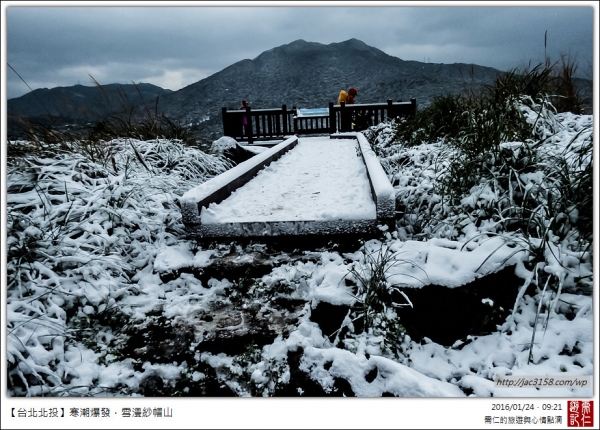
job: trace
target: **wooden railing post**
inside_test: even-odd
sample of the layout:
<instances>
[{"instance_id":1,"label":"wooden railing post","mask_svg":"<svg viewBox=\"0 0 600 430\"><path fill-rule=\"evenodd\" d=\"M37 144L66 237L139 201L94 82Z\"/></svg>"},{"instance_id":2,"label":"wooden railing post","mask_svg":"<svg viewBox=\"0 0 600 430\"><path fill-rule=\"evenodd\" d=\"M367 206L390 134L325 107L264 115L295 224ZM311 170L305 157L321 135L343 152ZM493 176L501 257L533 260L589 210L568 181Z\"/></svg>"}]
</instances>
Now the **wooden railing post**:
<instances>
[{"instance_id":1,"label":"wooden railing post","mask_svg":"<svg viewBox=\"0 0 600 430\"><path fill-rule=\"evenodd\" d=\"M417 108L416 98L411 98L412 113L413 117L415 114L416 116Z\"/></svg>"},{"instance_id":2,"label":"wooden railing post","mask_svg":"<svg viewBox=\"0 0 600 430\"><path fill-rule=\"evenodd\" d=\"M332 134L336 133L337 129L336 118L336 113L334 110L333 106L333 102L329 102L329 133Z\"/></svg>"},{"instance_id":3,"label":"wooden railing post","mask_svg":"<svg viewBox=\"0 0 600 430\"><path fill-rule=\"evenodd\" d=\"M391 121L392 120L396 117L395 110L393 106L393 102L392 99L388 99L387 102L388 107L387 108L387 119L388 117Z\"/></svg>"},{"instance_id":4,"label":"wooden railing post","mask_svg":"<svg viewBox=\"0 0 600 430\"><path fill-rule=\"evenodd\" d=\"M297 134L298 130L297 117L297 111L296 106L293 106L292 112L293 114L293 127L292 134Z\"/></svg>"},{"instance_id":5,"label":"wooden railing post","mask_svg":"<svg viewBox=\"0 0 600 430\"><path fill-rule=\"evenodd\" d=\"M286 135L288 134L288 117L287 108L285 104L283 104L282 107L282 112L283 130L283 134Z\"/></svg>"},{"instance_id":6,"label":"wooden railing post","mask_svg":"<svg viewBox=\"0 0 600 430\"><path fill-rule=\"evenodd\" d=\"M244 130L245 134L247 134L248 138L248 143L251 144L253 143L253 131L252 120L253 118L251 114L251 108L249 105L246 110L247 114L247 121L246 130Z\"/></svg>"},{"instance_id":7,"label":"wooden railing post","mask_svg":"<svg viewBox=\"0 0 600 430\"><path fill-rule=\"evenodd\" d=\"M352 110L347 108L346 109L345 102L342 101L340 105L340 117L341 121L340 128L340 132L344 132L351 131L351 122Z\"/></svg>"},{"instance_id":8,"label":"wooden railing post","mask_svg":"<svg viewBox=\"0 0 600 430\"><path fill-rule=\"evenodd\" d=\"M227 119L227 114L226 116L227 109L226 107L222 107L222 114L223 128L223 132L224 136L230 136L230 134L229 130L230 128Z\"/></svg>"}]
</instances>

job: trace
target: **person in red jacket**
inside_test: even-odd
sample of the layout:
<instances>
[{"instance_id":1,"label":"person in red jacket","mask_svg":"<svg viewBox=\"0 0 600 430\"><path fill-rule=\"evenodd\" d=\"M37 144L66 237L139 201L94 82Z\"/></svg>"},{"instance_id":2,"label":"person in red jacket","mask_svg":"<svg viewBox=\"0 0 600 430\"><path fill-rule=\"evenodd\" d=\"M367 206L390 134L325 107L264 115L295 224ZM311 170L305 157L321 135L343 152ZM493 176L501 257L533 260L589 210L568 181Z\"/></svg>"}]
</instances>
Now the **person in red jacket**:
<instances>
[{"instance_id":1,"label":"person in red jacket","mask_svg":"<svg viewBox=\"0 0 600 430\"><path fill-rule=\"evenodd\" d=\"M340 105L342 101L346 104L354 104L355 97L357 96L357 89L353 87L352 87L346 92L345 90L341 90L339 95L338 97L337 104Z\"/></svg>"},{"instance_id":2,"label":"person in red jacket","mask_svg":"<svg viewBox=\"0 0 600 430\"><path fill-rule=\"evenodd\" d=\"M351 87L348 91L348 95L346 100L346 104L354 104L355 102L355 98L357 95L357 89L353 87Z\"/></svg>"}]
</instances>

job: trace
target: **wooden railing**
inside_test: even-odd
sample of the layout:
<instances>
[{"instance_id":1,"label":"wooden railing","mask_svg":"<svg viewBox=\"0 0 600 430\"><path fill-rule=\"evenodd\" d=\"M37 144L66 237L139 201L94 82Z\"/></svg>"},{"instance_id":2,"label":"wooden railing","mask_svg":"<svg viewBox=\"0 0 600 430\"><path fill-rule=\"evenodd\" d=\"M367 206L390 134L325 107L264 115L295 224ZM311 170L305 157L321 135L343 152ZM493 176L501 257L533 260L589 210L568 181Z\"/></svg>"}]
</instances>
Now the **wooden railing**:
<instances>
[{"instance_id":1,"label":"wooden railing","mask_svg":"<svg viewBox=\"0 0 600 430\"><path fill-rule=\"evenodd\" d=\"M413 116L416 112L416 99L412 98L410 102L393 102L389 99L386 103L368 104L336 105L329 103L327 115L302 117L297 115L296 107L289 111L284 104L281 109L264 109L230 110L222 107L223 129L224 135L234 138L239 141L247 141L251 143L256 140L267 140L291 135L314 134L360 131L389 119L405 116ZM243 125L243 116L247 119L247 125Z\"/></svg>"},{"instance_id":2,"label":"wooden railing","mask_svg":"<svg viewBox=\"0 0 600 430\"><path fill-rule=\"evenodd\" d=\"M327 113L317 116L303 116L296 114L293 119L294 130L294 134L298 135L307 134L317 134L330 133L332 128L329 112L326 108Z\"/></svg>"},{"instance_id":3,"label":"wooden railing","mask_svg":"<svg viewBox=\"0 0 600 430\"><path fill-rule=\"evenodd\" d=\"M334 105L331 102L329 106L330 120L334 124L338 132L362 131L371 126L376 125L388 119L394 119L398 117L406 117L416 115L416 99L414 98L409 102L393 102L389 99L387 103L369 104L359 104L345 105L342 101L342 105Z\"/></svg>"},{"instance_id":4,"label":"wooden railing","mask_svg":"<svg viewBox=\"0 0 600 430\"><path fill-rule=\"evenodd\" d=\"M232 137L238 140L246 140L250 143L255 140L277 138L285 136L293 133L293 124L292 119L294 111L287 110L286 105L282 105L282 109L258 109L254 110L250 107L245 110L228 110L222 107L223 127L224 135ZM247 120L247 125L243 126L243 119L245 116Z\"/></svg>"}]
</instances>

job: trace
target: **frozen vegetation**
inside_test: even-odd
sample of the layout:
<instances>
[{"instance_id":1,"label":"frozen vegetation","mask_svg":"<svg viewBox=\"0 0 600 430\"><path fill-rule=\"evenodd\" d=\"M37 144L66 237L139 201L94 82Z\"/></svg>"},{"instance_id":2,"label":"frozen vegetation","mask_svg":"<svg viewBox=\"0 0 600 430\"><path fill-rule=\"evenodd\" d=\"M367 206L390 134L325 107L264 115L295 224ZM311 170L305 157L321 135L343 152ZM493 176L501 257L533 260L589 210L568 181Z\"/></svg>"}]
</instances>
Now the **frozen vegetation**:
<instances>
[{"instance_id":1,"label":"frozen vegetation","mask_svg":"<svg viewBox=\"0 0 600 430\"><path fill-rule=\"evenodd\" d=\"M397 215L395 228L354 247L336 245L280 251L262 243L225 243L199 244L185 237L178 200L189 190L232 167L226 158L205 153L172 139L137 140L132 138L88 143L9 142L7 169L6 364L8 396L253 396L355 395L361 397L590 397L594 384L583 387L511 389L494 386L496 376L530 375L594 377L594 317L592 199L593 116L555 112L550 104L521 99L515 103L528 128L528 138L501 137L498 145L474 152L461 138L422 140L417 129L408 143L396 122L383 123L364 131L395 189ZM501 315L491 331L472 332L444 344L427 336L412 338L402 316L408 308L441 329L454 324L431 311L437 296L413 303L418 291L431 285L454 290L507 269L516 278L505 309L489 297L480 298L481 305L489 307L489 317ZM337 310L340 319L319 317L323 310ZM231 263L222 270L214 269L224 261Z\"/></svg>"}]
</instances>

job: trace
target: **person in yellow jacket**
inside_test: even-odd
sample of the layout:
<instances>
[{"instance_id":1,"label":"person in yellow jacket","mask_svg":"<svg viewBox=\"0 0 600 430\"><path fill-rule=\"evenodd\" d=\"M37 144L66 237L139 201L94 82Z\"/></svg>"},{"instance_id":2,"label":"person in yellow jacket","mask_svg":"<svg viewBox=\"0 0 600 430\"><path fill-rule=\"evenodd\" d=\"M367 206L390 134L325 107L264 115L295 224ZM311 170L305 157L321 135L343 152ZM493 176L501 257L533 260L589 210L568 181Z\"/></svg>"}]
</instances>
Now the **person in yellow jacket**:
<instances>
[{"instance_id":1,"label":"person in yellow jacket","mask_svg":"<svg viewBox=\"0 0 600 430\"><path fill-rule=\"evenodd\" d=\"M354 104L355 97L357 96L357 89L353 87L352 87L346 92L345 90L341 90L338 97L337 104L340 105L342 101L343 102L347 105L348 104Z\"/></svg>"}]
</instances>

